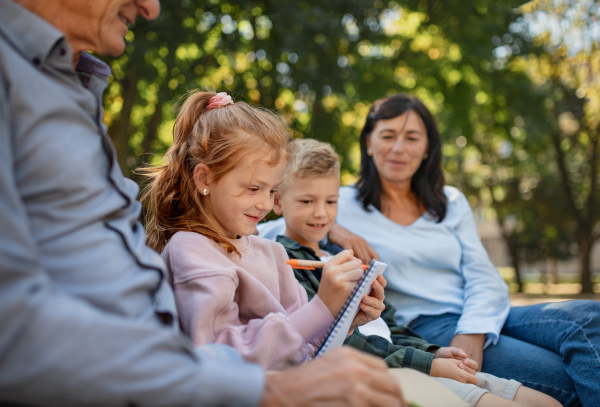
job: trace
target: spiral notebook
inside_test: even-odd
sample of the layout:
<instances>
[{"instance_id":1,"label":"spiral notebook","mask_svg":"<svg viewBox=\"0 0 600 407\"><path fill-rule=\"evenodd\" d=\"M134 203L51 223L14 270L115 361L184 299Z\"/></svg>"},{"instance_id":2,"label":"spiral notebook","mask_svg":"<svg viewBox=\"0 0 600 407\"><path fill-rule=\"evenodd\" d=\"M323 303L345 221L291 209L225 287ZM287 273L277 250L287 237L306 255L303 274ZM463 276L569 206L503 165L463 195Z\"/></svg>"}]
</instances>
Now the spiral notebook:
<instances>
[{"instance_id":1,"label":"spiral notebook","mask_svg":"<svg viewBox=\"0 0 600 407\"><path fill-rule=\"evenodd\" d=\"M359 281L334 321L334 322L325 336L325 338L315 353L315 357L319 357L330 350L342 346L352 322L359 309L359 305L364 295L370 292L371 286L378 275L383 273L387 266L387 264L380 262L376 260L372 260L369 265L363 276Z\"/></svg>"}]
</instances>

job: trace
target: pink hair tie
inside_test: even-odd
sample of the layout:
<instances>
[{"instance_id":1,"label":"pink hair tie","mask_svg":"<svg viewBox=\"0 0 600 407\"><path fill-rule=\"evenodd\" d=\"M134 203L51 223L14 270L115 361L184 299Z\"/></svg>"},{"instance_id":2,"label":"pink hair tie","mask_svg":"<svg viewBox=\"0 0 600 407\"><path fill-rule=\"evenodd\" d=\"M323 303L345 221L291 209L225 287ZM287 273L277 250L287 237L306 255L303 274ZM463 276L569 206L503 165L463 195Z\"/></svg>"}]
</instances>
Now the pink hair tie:
<instances>
[{"instance_id":1,"label":"pink hair tie","mask_svg":"<svg viewBox=\"0 0 600 407\"><path fill-rule=\"evenodd\" d=\"M207 105L206 110L210 110L222 107L234 103L231 97L225 92L221 92L219 93L218 93L209 100L209 104Z\"/></svg>"}]
</instances>

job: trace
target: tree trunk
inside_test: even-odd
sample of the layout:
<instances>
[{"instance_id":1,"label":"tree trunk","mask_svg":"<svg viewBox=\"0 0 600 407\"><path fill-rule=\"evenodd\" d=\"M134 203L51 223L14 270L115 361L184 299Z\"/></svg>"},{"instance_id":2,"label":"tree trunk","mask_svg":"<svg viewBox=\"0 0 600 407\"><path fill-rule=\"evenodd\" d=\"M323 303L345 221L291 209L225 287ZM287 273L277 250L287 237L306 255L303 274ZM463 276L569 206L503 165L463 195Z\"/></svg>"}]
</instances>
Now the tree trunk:
<instances>
[{"instance_id":1,"label":"tree trunk","mask_svg":"<svg viewBox=\"0 0 600 407\"><path fill-rule=\"evenodd\" d=\"M522 283L520 267L520 260L517 245L513 241L516 239L511 239L511 236L506 235L504 232L502 234L507 245L511 259L511 263L513 267L515 274L515 282L517 285L517 292L522 292L522 287L523 289Z\"/></svg>"},{"instance_id":2,"label":"tree trunk","mask_svg":"<svg viewBox=\"0 0 600 407\"><path fill-rule=\"evenodd\" d=\"M119 118L111 128L109 132L116 149L117 155L117 160L125 177L131 175L130 163L130 157L131 153L129 145L129 141L131 134L130 118L133 107L137 98L137 76L135 72L130 70L121 82L123 103Z\"/></svg>"},{"instance_id":3,"label":"tree trunk","mask_svg":"<svg viewBox=\"0 0 600 407\"><path fill-rule=\"evenodd\" d=\"M549 259L548 260L548 272L549 280L547 280L553 284L557 284L559 283L558 274L558 264L557 258L553 257Z\"/></svg>"},{"instance_id":4,"label":"tree trunk","mask_svg":"<svg viewBox=\"0 0 600 407\"><path fill-rule=\"evenodd\" d=\"M160 99L155 106L155 110L147 124L147 129L145 138L143 144L143 155L140 159L141 162L137 164L145 164L151 162L151 157L154 153L154 143L157 138L158 128L162 121L163 113L163 103Z\"/></svg>"},{"instance_id":5,"label":"tree trunk","mask_svg":"<svg viewBox=\"0 0 600 407\"><path fill-rule=\"evenodd\" d=\"M510 261L515 273L515 282L517 285L517 292L522 292L523 287L522 283L520 267L520 262L518 240L518 236L514 234L514 231L509 232L506 227L504 220L505 218L500 215L499 206L497 202L492 197L492 206L496 211L496 220L501 233L501 235L505 243L509 253ZM489 187L490 192L492 192L491 187Z\"/></svg>"},{"instance_id":6,"label":"tree trunk","mask_svg":"<svg viewBox=\"0 0 600 407\"><path fill-rule=\"evenodd\" d=\"M580 260L581 284L582 288L581 293L593 293L593 283L591 279L591 256L593 244L593 240L591 234L585 233L587 234L582 234L579 240Z\"/></svg>"}]
</instances>

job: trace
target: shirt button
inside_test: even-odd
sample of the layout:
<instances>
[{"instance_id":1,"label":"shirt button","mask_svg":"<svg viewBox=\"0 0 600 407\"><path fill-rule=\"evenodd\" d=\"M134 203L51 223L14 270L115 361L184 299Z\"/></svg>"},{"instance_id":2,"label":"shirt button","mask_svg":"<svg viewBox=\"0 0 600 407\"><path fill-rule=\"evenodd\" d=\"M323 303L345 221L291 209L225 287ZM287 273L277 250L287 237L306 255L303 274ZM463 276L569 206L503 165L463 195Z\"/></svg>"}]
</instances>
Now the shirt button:
<instances>
[{"instance_id":1,"label":"shirt button","mask_svg":"<svg viewBox=\"0 0 600 407\"><path fill-rule=\"evenodd\" d=\"M64 56L66 54L66 50L64 48L60 48L59 53L60 56Z\"/></svg>"},{"instance_id":2,"label":"shirt button","mask_svg":"<svg viewBox=\"0 0 600 407\"><path fill-rule=\"evenodd\" d=\"M32 61L34 65L38 66L38 64L39 66L41 62L40 58L36 57L34 57Z\"/></svg>"}]
</instances>

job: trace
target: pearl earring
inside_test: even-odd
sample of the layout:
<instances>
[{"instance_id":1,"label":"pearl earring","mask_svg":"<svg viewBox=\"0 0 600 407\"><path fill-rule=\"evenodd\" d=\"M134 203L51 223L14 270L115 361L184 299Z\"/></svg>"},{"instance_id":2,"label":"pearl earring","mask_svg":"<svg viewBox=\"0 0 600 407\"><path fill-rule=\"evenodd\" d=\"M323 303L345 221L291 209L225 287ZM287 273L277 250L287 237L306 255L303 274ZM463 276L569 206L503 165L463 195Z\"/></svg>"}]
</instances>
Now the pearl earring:
<instances>
[{"instance_id":1,"label":"pearl earring","mask_svg":"<svg viewBox=\"0 0 600 407\"><path fill-rule=\"evenodd\" d=\"M428 157L428 153L425 153L423 157L423 159L427 159Z\"/></svg>"},{"instance_id":2,"label":"pearl earring","mask_svg":"<svg viewBox=\"0 0 600 407\"><path fill-rule=\"evenodd\" d=\"M369 157L370 155L371 157L372 153L371 149L367 149L367 153Z\"/></svg>"},{"instance_id":3,"label":"pearl earring","mask_svg":"<svg viewBox=\"0 0 600 407\"><path fill-rule=\"evenodd\" d=\"M206 188L204 188L203 193L204 196L207 196L208 194L208 189Z\"/></svg>"}]
</instances>

